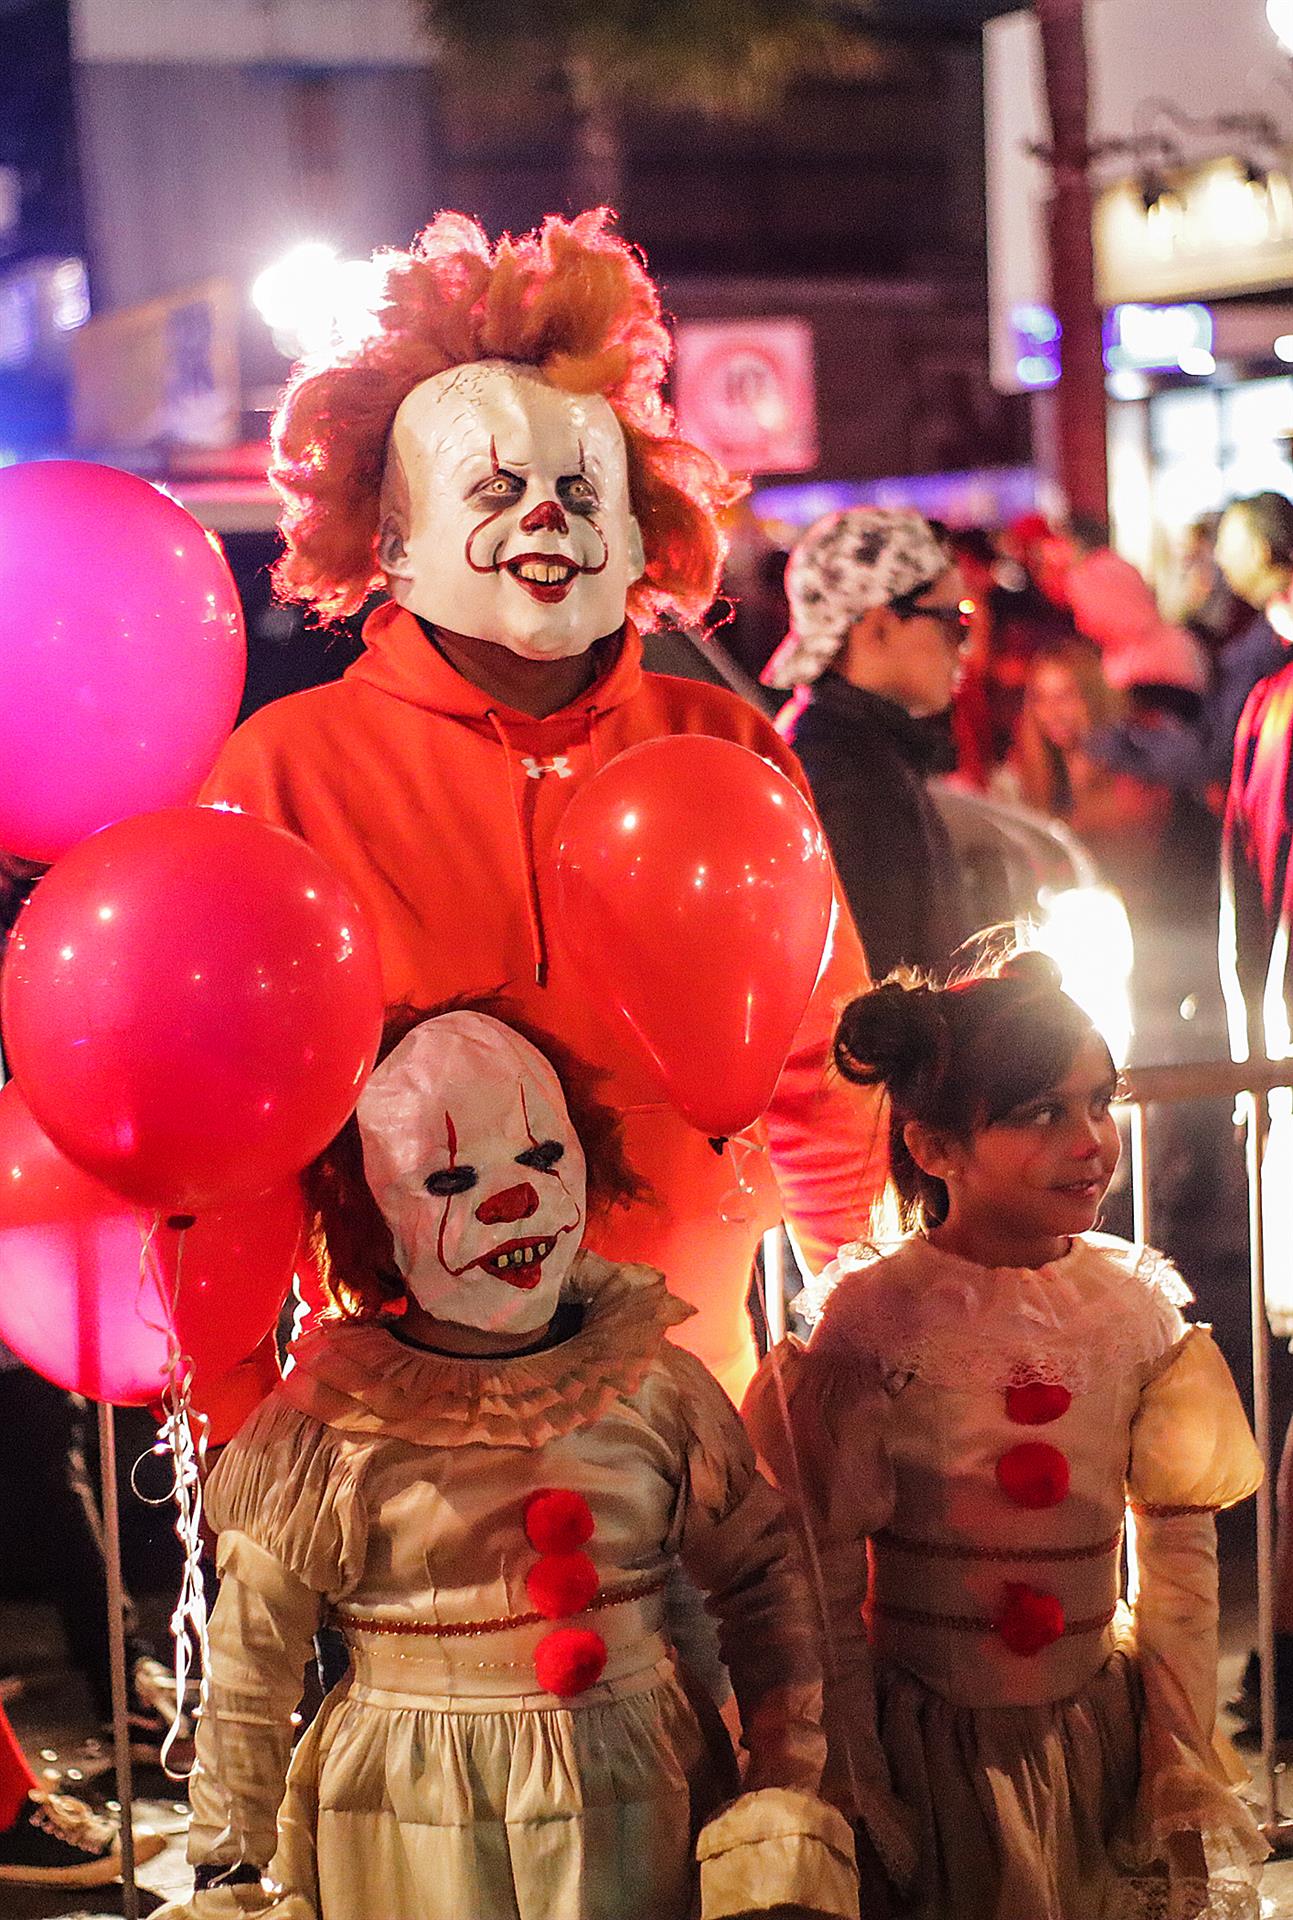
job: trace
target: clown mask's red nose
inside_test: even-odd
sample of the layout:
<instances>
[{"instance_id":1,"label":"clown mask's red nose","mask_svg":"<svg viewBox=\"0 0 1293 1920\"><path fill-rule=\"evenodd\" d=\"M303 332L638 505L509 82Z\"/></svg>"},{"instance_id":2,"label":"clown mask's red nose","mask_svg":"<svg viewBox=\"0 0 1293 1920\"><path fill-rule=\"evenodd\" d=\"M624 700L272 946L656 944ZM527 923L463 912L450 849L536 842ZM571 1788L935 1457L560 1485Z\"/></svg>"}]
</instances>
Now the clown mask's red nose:
<instances>
[{"instance_id":1,"label":"clown mask's red nose","mask_svg":"<svg viewBox=\"0 0 1293 1920\"><path fill-rule=\"evenodd\" d=\"M530 1217L537 1210L539 1203L537 1194L530 1184L523 1183L507 1189L482 1201L475 1210L477 1219L484 1225L506 1224Z\"/></svg>"},{"instance_id":2,"label":"clown mask's red nose","mask_svg":"<svg viewBox=\"0 0 1293 1920\"><path fill-rule=\"evenodd\" d=\"M526 534L549 530L564 535L568 530L567 518L560 504L554 500L545 500L534 508L520 523L520 530Z\"/></svg>"}]
</instances>

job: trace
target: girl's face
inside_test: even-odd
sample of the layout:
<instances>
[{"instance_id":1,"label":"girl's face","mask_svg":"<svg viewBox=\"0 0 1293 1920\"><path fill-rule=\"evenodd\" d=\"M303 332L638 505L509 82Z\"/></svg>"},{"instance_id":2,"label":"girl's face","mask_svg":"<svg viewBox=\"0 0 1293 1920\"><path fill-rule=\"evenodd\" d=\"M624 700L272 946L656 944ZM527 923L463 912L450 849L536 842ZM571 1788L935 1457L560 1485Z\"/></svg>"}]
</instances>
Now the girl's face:
<instances>
[{"instance_id":1,"label":"girl's face","mask_svg":"<svg viewBox=\"0 0 1293 1920\"><path fill-rule=\"evenodd\" d=\"M1046 662L1036 668L1029 688L1029 704L1042 736L1061 751L1077 748L1090 730L1090 721L1084 698L1075 677L1068 667L1059 662Z\"/></svg>"},{"instance_id":2,"label":"girl's face","mask_svg":"<svg viewBox=\"0 0 1293 1920\"><path fill-rule=\"evenodd\" d=\"M1090 1031L1081 1043L1065 1078L996 1122L979 1128L967 1142L944 1143L941 1173L949 1190L949 1218L934 1238L981 1264L1037 1267L1064 1254L1071 1237L1091 1229L1119 1156L1119 1141L1111 1107L1117 1078L1107 1047L1098 1035Z\"/></svg>"}]
</instances>

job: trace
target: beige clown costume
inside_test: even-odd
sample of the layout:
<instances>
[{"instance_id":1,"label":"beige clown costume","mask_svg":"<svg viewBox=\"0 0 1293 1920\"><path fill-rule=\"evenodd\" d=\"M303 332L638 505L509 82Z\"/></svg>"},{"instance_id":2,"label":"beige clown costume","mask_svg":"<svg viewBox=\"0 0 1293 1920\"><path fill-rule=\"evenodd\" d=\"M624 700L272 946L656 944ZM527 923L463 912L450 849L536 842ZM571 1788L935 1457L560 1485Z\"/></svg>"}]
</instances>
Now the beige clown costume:
<instances>
[{"instance_id":1,"label":"beige clown costume","mask_svg":"<svg viewBox=\"0 0 1293 1920\"><path fill-rule=\"evenodd\" d=\"M701 1912L711 1920L792 1905L807 1914L857 1915L851 1836L839 1813L816 1797L824 1756L815 1632L791 1529L728 1399L699 1362L664 1338L689 1313L654 1271L577 1251L584 1210L583 1163L555 1073L525 1040L479 1013L457 1013L422 1022L378 1069L358 1108L367 1182L392 1230L396 1259L415 1300L453 1306L465 1326L552 1328L530 1349L484 1359L455 1356L401 1340L398 1321L325 1322L295 1346L295 1366L225 1451L207 1490L222 1583L211 1626L210 1696L199 1730L189 1858L197 1865L271 1862L277 1898L252 1885L203 1888L181 1912L200 1920L247 1912L308 1920L689 1920L700 1866ZM663 1586L677 1561L709 1596L740 1708L750 1766L741 1793L719 1811L699 1723L680 1685L664 1625ZM327 1620L344 1632L354 1663L291 1758L291 1720L314 1631Z\"/></svg>"},{"instance_id":2,"label":"beige clown costume","mask_svg":"<svg viewBox=\"0 0 1293 1920\"><path fill-rule=\"evenodd\" d=\"M1092 1233L1042 1270L982 1268L915 1237L884 1257L847 1248L826 1281L837 1280L808 1348L789 1342L766 1361L745 1408L761 1454L801 1512L821 1596L830 1797L855 1821L890 1783L919 1826L917 1871L896 1911L925 1920L1101 1920L1257 1915L1249 1865L1266 1850L1232 1783L1242 1770L1214 1732L1218 1609L1214 1513L1254 1491L1262 1468L1232 1381L1208 1331L1182 1318L1188 1290L1161 1255ZM1125 1525L1133 1573L1125 1599L1120 1569Z\"/></svg>"}]
</instances>

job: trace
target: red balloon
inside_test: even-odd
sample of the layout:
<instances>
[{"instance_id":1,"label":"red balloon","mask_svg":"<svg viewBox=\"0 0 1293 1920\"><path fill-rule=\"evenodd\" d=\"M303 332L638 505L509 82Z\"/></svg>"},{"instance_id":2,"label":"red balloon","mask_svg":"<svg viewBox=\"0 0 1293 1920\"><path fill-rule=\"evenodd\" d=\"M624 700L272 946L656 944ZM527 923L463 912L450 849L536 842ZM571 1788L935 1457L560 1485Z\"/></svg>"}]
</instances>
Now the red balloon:
<instances>
[{"instance_id":1,"label":"red balloon","mask_svg":"<svg viewBox=\"0 0 1293 1920\"><path fill-rule=\"evenodd\" d=\"M682 1114L708 1136L730 1136L753 1122L767 1106L812 992L824 953L832 905L831 869L823 833L811 809L779 768L737 743L706 736L680 734L645 742L618 755L573 798L564 817L556 857L558 928L590 991L625 1015Z\"/></svg>"},{"instance_id":2,"label":"red balloon","mask_svg":"<svg viewBox=\"0 0 1293 1920\"><path fill-rule=\"evenodd\" d=\"M112 820L194 799L236 717L245 677L245 637L237 589L217 542L184 508L144 480L113 468L56 460L0 470L0 848L45 863Z\"/></svg>"},{"instance_id":3,"label":"red balloon","mask_svg":"<svg viewBox=\"0 0 1293 1920\"><path fill-rule=\"evenodd\" d=\"M185 807L134 817L103 830L69 851L39 884L14 927L0 992L6 1049L16 1079L41 1126L68 1157L126 1197L165 1212L197 1213L281 1183L315 1156L342 1126L374 1061L384 1011L377 948L359 909L320 857L294 835L238 812Z\"/></svg>"},{"instance_id":4,"label":"red balloon","mask_svg":"<svg viewBox=\"0 0 1293 1920\"><path fill-rule=\"evenodd\" d=\"M304 1219L301 1197L295 1181L228 1210L201 1216L185 1234L161 1221L144 1251L151 1219L68 1161L39 1128L14 1081L0 1089L0 1338L28 1365L63 1388L120 1404L147 1404L159 1398L168 1377L169 1325L200 1382L214 1380L245 1357L273 1325L289 1286Z\"/></svg>"}]
</instances>

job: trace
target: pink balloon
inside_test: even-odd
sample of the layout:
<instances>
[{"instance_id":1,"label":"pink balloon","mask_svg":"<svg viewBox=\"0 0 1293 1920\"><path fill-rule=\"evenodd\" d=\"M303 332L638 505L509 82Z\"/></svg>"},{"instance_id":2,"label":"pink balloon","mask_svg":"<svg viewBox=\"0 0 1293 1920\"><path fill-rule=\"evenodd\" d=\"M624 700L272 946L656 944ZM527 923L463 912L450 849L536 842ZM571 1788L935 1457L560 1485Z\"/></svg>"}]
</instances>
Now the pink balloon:
<instances>
[{"instance_id":1,"label":"pink balloon","mask_svg":"<svg viewBox=\"0 0 1293 1920\"><path fill-rule=\"evenodd\" d=\"M295 835L239 812L192 807L137 816L104 829L70 850L41 881L14 926L0 988L5 1044L12 1070L38 1122L67 1156L118 1192L150 1208L194 1214L278 1184L307 1164L342 1126L375 1060L384 1002L376 947L360 909L320 857Z\"/></svg>"},{"instance_id":2,"label":"pink balloon","mask_svg":"<svg viewBox=\"0 0 1293 1920\"><path fill-rule=\"evenodd\" d=\"M38 1127L14 1081L0 1089L0 1336L26 1364L63 1388L119 1404L147 1404L158 1399L167 1381L171 1326L183 1353L193 1362L198 1387L219 1377L245 1357L274 1324L289 1286L303 1226L303 1203L295 1182L225 1211L202 1215L185 1234L161 1222L147 1241L150 1218L71 1164Z\"/></svg>"},{"instance_id":3,"label":"pink balloon","mask_svg":"<svg viewBox=\"0 0 1293 1920\"><path fill-rule=\"evenodd\" d=\"M236 717L245 675L245 641L238 592L218 544L187 511L147 482L114 469L78 461L28 463L0 471L0 846L26 859L48 862L98 828L136 812L193 801Z\"/></svg>"},{"instance_id":4,"label":"pink balloon","mask_svg":"<svg viewBox=\"0 0 1293 1920\"><path fill-rule=\"evenodd\" d=\"M736 742L702 735L676 735L645 741L612 759L575 795L563 817L556 857L557 926L589 994L626 1021L682 1114L708 1136L728 1136L751 1124L767 1107L816 981L827 939L832 905L832 871L820 823L789 779L771 762Z\"/></svg>"}]
</instances>

